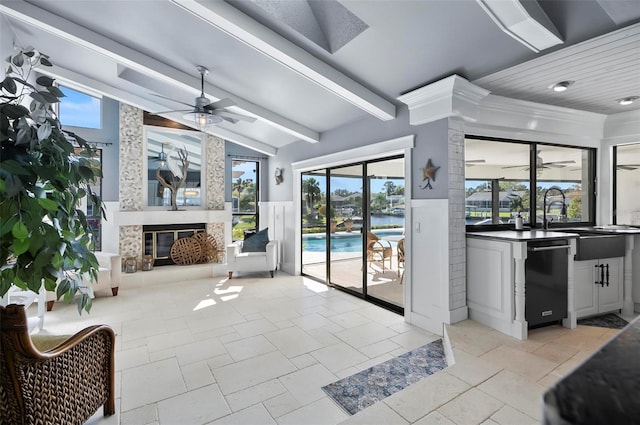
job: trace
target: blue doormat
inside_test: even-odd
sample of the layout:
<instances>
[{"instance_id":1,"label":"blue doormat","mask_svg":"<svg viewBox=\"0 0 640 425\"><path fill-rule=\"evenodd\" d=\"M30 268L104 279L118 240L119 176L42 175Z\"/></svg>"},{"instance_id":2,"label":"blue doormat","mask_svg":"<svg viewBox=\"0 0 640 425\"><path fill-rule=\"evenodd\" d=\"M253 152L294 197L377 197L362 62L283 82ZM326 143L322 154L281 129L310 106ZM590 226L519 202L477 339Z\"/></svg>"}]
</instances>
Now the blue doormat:
<instances>
[{"instance_id":1,"label":"blue doormat","mask_svg":"<svg viewBox=\"0 0 640 425\"><path fill-rule=\"evenodd\" d=\"M444 369L447 365L442 340L440 339L408 352L387 361L325 386L321 388L332 398L348 413L352 415L369 406L401 390L427 376Z\"/></svg>"},{"instance_id":2,"label":"blue doormat","mask_svg":"<svg viewBox=\"0 0 640 425\"><path fill-rule=\"evenodd\" d=\"M582 325L590 326L603 327L613 329L621 329L625 327L628 323L626 320L613 313L609 313L601 315L577 320L577 324Z\"/></svg>"}]
</instances>

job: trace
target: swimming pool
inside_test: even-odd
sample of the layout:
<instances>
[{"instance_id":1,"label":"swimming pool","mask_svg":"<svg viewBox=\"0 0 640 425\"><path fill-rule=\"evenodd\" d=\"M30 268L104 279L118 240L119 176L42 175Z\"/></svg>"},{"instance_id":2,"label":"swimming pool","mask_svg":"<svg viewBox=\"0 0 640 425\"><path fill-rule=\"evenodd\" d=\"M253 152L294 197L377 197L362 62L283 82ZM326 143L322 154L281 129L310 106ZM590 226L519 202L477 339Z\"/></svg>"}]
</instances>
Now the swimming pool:
<instances>
[{"instance_id":1,"label":"swimming pool","mask_svg":"<svg viewBox=\"0 0 640 425\"><path fill-rule=\"evenodd\" d=\"M335 233L331 235L331 252L362 252L361 233ZM326 252L326 234L305 234L303 237L303 251L314 252ZM378 236L382 238L385 236L399 236L403 234L403 229L385 229L372 231ZM392 246L396 245L396 241L391 241Z\"/></svg>"}]
</instances>

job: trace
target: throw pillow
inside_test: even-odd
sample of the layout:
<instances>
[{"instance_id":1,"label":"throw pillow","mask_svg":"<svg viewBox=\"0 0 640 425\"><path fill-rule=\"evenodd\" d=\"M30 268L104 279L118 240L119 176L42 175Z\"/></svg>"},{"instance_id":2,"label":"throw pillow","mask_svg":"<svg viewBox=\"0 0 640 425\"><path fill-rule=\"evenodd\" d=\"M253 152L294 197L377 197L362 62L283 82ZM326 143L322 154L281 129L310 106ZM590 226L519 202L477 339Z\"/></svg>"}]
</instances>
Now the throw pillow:
<instances>
[{"instance_id":1,"label":"throw pillow","mask_svg":"<svg viewBox=\"0 0 640 425\"><path fill-rule=\"evenodd\" d=\"M268 233L268 228L264 228L266 229L261 230L254 235L249 238L244 240L242 248L242 252L266 252L266 246L269 242Z\"/></svg>"}]
</instances>

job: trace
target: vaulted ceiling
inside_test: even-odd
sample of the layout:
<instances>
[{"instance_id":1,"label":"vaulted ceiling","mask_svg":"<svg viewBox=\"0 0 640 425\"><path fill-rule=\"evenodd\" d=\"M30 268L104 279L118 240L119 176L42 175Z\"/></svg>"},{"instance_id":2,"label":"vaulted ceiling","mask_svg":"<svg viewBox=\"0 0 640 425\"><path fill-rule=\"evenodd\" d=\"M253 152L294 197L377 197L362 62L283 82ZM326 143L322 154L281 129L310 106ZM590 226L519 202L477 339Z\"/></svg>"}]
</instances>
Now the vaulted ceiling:
<instances>
[{"instance_id":1,"label":"vaulted ceiling","mask_svg":"<svg viewBox=\"0 0 640 425\"><path fill-rule=\"evenodd\" d=\"M204 91L209 100L230 98L237 104L228 110L256 117L256 122L221 123L210 130L213 134L270 155L291 142L322 143L322 132L368 117L388 121L396 118L397 96L455 73L496 94L607 114L640 108L640 101L624 107L614 101L622 97L640 95L640 2L633 0L541 0L537 2L563 42L537 53L503 32L485 10L492 0L395 0L326 0L319 2L268 0L56 0L1 0L0 21L3 54L7 56L12 48L31 46L51 56L54 67L46 72L73 87L86 88L153 113L182 108L201 93L197 64L212 70L206 77ZM560 96L548 89L550 85L562 80L575 80L575 84ZM180 113L168 113L163 116L188 125ZM507 0L517 7L533 0ZM166 96L179 102L164 99L154 95Z\"/></svg>"}]
</instances>

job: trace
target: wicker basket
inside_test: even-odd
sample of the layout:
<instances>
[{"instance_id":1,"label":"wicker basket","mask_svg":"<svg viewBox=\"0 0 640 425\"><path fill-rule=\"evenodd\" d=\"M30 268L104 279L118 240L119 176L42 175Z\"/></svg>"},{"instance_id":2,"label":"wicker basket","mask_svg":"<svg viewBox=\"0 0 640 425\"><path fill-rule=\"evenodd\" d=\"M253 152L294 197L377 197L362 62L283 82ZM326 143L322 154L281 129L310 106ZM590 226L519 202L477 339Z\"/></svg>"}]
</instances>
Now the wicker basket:
<instances>
[{"instance_id":1,"label":"wicker basket","mask_svg":"<svg viewBox=\"0 0 640 425\"><path fill-rule=\"evenodd\" d=\"M172 245L170 251L171 258L176 264L185 265L195 264L201 261L202 253L202 249L201 244L198 240L191 237L177 239Z\"/></svg>"},{"instance_id":2,"label":"wicker basket","mask_svg":"<svg viewBox=\"0 0 640 425\"><path fill-rule=\"evenodd\" d=\"M204 232L200 232L191 237L196 240L200 243L202 252L200 262L203 263L208 263L217 260L217 245L215 240L212 235Z\"/></svg>"}]
</instances>

